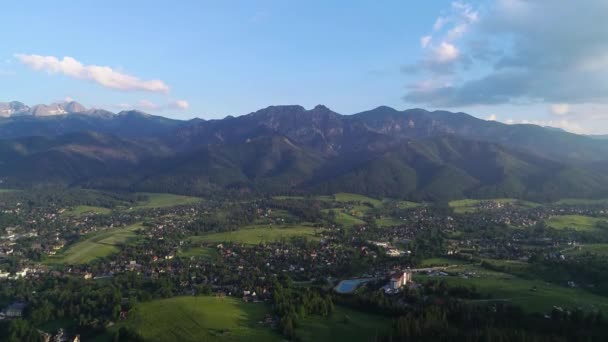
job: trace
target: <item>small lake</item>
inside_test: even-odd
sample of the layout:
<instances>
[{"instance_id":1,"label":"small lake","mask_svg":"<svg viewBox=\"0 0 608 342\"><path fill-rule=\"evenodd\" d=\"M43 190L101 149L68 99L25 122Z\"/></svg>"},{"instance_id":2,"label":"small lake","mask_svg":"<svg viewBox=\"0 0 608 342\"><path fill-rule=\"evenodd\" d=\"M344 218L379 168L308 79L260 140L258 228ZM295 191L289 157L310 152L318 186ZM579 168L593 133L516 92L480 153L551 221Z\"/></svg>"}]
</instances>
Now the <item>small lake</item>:
<instances>
[{"instance_id":1,"label":"small lake","mask_svg":"<svg viewBox=\"0 0 608 342\"><path fill-rule=\"evenodd\" d=\"M373 280L373 278L361 278L359 279L353 279L343 280L334 288L336 292L343 294L346 294L354 292L357 288L360 285L366 282Z\"/></svg>"}]
</instances>

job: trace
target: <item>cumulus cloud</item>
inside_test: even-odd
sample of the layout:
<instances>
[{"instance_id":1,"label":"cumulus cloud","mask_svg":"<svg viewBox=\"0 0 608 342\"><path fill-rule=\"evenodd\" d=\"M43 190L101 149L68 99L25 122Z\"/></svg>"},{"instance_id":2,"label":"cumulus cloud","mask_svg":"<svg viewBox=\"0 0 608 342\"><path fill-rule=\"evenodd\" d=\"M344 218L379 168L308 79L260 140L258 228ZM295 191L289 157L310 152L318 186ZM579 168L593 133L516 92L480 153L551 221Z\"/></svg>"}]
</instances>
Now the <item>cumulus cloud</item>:
<instances>
[{"instance_id":1,"label":"cumulus cloud","mask_svg":"<svg viewBox=\"0 0 608 342\"><path fill-rule=\"evenodd\" d=\"M428 35L426 36L421 37L420 42L420 44L422 48L426 48L430 43L432 39L432 36Z\"/></svg>"},{"instance_id":2,"label":"cumulus cloud","mask_svg":"<svg viewBox=\"0 0 608 342\"><path fill-rule=\"evenodd\" d=\"M23 64L36 71L45 71L51 74L62 74L73 78L91 81L108 88L122 90L135 90L153 92L160 92L167 93L169 88L162 80L143 80L137 77L116 71L107 66L89 65L85 65L71 57L67 56L62 59L52 56L44 56L32 54L16 54L15 57Z\"/></svg>"},{"instance_id":3,"label":"cumulus cloud","mask_svg":"<svg viewBox=\"0 0 608 342\"><path fill-rule=\"evenodd\" d=\"M456 1L451 4L450 12L443 16L438 17L433 26L433 33L420 38L420 44L424 51L424 56L419 62L405 66L401 69L406 73L429 72L435 75L448 74L452 73L457 65L468 65L468 59L463 56L455 43L468 31L470 26L478 20L478 12L474 10L472 6L459 1Z\"/></svg>"},{"instance_id":4,"label":"cumulus cloud","mask_svg":"<svg viewBox=\"0 0 608 342\"><path fill-rule=\"evenodd\" d=\"M461 18L477 22L474 26L468 25L465 30L453 26L447 35L453 38L471 34L480 44L475 45L475 50L470 49L466 51L460 50L460 56L471 57L469 68L476 72L460 71L449 85L428 89L409 89L403 98L410 103L419 103L439 107L455 107L512 103L567 103L571 104L592 103L608 103L608 31L604 23L608 13L608 0L565 1L541 0L536 1L516 0L498 0L480 15L461 2L457 7L462 7ZM558 106L549 110L558 116L568 113L567 107Z\"/></svg>"},{"instance_id":5,"label":"cumulus cloud","mask_svg":"<svg viewBox=\"0 0 608 342\"><path fill-rule=\"evenodd\" d=\"M169 107L175 109L184 110L188 110L189 108L189 103L185 100L179 100L169 103Z\"/></svg>"},{"instance_id":6,"label":"cumulus cloud","mask_svg":"<svg viewBox=\"0 0 608 342\"><path fill-rule=\"evenodd\" d=\"M549 109L551 114L561 116L565 115L569 113L570 109L569 105L565 103L556 103L558 104L554 104L550 105Z\"/></svg>"},{"instance_id":7,"label":"cumulus cloud","mask_svg":"<svg viewBox=\"0 0 608 342\"><path fill-rule=\"evenodd\" d=\"M503 123L510 124L528 124L540 126L545 127L550 127L557 128L574 133L582 134L588 131L578 123L563 119L561 120L528 120L524 119L522 120L518 120L508 119Z\"/></svg>"},{"instance_id":8,"label":"cumulus cloud","mask_svg":"<svg viewBox=\"0 0 608 342\"><path fill-rule=\"evenodd\" d=\"M185 100L181 100L171 101L167 103L157 103L147 99L142 99L134 103L122 103L112 106L118 109L123 110L136 109L144 111L152 112L168 110L177 110L184 111L189 109L189 103Z\"/></svg>"},{"instance_id":9,"label":"cumulus cloud","mask_svg":"<svg viewBox=\"0 0 608 342\"><path fill-rule=\"evenodd\" d=\"M446 42L442 42L439 46L434 49L434 58L436 62L443 63L448 63L453 61L457 59L460 55L459 50L452 44Z\"/></svg>"}]
</instances>

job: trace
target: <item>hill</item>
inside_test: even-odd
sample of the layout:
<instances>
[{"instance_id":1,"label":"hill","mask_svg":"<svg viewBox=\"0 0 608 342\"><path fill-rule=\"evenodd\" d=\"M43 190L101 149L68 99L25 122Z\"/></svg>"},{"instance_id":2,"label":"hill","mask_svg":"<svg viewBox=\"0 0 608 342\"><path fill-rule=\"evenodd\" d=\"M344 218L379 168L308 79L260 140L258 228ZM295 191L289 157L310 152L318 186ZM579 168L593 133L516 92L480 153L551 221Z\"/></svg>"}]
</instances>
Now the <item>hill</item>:
<instances>
[{"instance_id":1,"label":"hill","mask_svg":"<svg viewBox=\"0 0 608 342\"><path fill-rule=\"evenodd\" d=\"M571 197L607 197L608 179L604 171L608 161L608 141L530 125L507 125L478 119L463 113L431 112L420 109L399 111L386 107L348 116L340 115L323 106L307 110L300 106L273 106L240 117L206 121L202 120L178 121L134 111L103 115L75 113L39 117L23 115L0 119L0 180L7 186L19 187L52 183L87 187L200 195L212 191L233 190L264 193L324 193L349 192L418 200L446 200L466 197L481 198L511 197L538 200L549 200Z\"/></svg>"}]
</instances>

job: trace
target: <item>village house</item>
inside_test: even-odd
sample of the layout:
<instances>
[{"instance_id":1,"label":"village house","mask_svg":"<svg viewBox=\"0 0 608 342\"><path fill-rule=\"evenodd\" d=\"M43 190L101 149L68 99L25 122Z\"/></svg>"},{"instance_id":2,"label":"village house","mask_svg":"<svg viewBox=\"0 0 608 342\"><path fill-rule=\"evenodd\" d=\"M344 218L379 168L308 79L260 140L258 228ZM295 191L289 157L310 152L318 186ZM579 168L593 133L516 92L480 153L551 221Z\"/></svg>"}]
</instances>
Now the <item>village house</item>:
<instances>
[{"instance_id":1,"label":"village house","mask_svg":"<svg viewBox=\"0 0 608 342\"><path fill-rule=\"evenodd\" d=\"M23 312L27 304L22 302L16 302L12 304L5 308L4 313L6 318L17 318L22 317Z\"/></svg>"},{"instance_id":2,"label":"village house","mask_svg":"<svg viewBox=\"0 0 608 342\"><path fill-rule=\"evenodd\" d=\"M389 284L388 283L390 289L395 290L399 289L412 281L412 272L408 271L404 271L406 272L397 272L391 275L390 279Z\"/></svg>"}]
</instances>

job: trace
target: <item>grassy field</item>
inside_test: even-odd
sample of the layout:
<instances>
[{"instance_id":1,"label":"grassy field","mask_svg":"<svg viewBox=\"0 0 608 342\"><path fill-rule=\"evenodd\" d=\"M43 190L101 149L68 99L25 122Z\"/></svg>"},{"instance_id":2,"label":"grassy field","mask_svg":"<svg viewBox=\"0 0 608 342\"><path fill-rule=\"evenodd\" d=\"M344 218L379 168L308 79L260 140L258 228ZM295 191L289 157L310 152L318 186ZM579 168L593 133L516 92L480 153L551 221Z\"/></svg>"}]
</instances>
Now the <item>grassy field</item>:
<instances>
[{"instance_id":1,"label":"grassy field","mask_svg":"<svg viewBox=\"0 0 608 342\"><path fill-rule=\"evenodd\" d=\"M571 198L569 199L563 199L556 202L553 204L560 205L607 205L608 203L608 199L581 199Z\"/></svg>"},{"instance_id":2,"label":"grassy field","mask_svg":"<svg viewBox=\"0 0 608 342\"><path fill-rule=\"evenodd\" d=\"M247 244L258 244L264 242L270 242L293 237L303 237L316 239L315 232L320 229L309 226L303 225L265 226L248 226L236 231L215 233L191 237L191 243L204 242L224 242L228 241Z\"/></svg>"},{"instance_id":3,"label":"grassy field","mask_svg":"<svg viewBox=\"0 0 608 342\"><path fill-rule=\"evenodd\" d=\"M422 260L418 267L422 268L431 267L438 267L442 266L459 265L465 264L467 263L461 260L460 260L444 258L438 258L430 258Z\"/></svg>"},{"instance_id":4,"label":"grassy field","mask_svg":"<svg viewBox=\"0 0 608 342\"><path fill-rule=\"evenodd\" d=\"M336 218L335 218L337 223L340 224L345 227L352 227L352 226L365 224L366 223L362 220L341 210L342 209L333 209L336 214ZM332 209L324 209L323 212L327 213Z\"/></svg>"},{"instance_id":5,"label":"grassy field","mask_svg":"<svg viewBox=\"0 0 608 342\"><path fill-rule=\"evenodd\" d=\"M397 208L402 209L409 209L418 207L424 205L419 203L408 201L397 201L395 204Z\"/></svg>"},{"instance_id":6,"label":"grassy field","mask_svg":"<svg viewBox=\"0 0 608 342\"><path fill-rule=\"evenodd\" d=\"M380 200L376 199L366 196L357 194L347 193L338 193L334 195L334 197L337 202L359 202L364 203L366 202L371 204L375 207L378 207L382 205L382 203Z\"/></svg>"},{"instance_id":7,"label":"grassy field","mask_svg":"<svg viewBox=\"0 0 608 342\"><path fill-rule=\"evenodd\" d=\"M103 215L111 213L111 209L100 207L81 205L83 206L77 206L68 210L67 210L62 214L65 216L72 216L79 217L83 216L87 214L96 214Z\"/></svg>"},{"instance_id":8,"label":"grassy field","mask_svg":"<svg viewBox=\"0 0 608 342\"><path fill-rule=\"evenodd\" d=\"M278 341L282 340L281 336L274 332L270 328L259 323L271 309L263 303L247 304L235 298L228 297L221 299L214 297L176 297L168 299L158 300L139 304L130 312L127 320L117 326L128 325L139 333L145 340L150 342L173 341Z\"/></svg>"},{"instance_id":9,"label":"grassy field","mask_svg":"<svg viewBox=\"0 0 608 342\"><path fill-rule=\"evenodd\" d=\"M560 216L554 216L549 218L544 222L550 227L557 229L564 229L569 228L580 231L589 231L597 229L597 223L608 220L604 219L580 215L562 215Z\"/></svg>"},{"instance_id":10,"label":"grassy field","mask_svg":"<svg viewBox=\"0 0 608 342\"><path fill-rule=\"evenodd\" d=\"M573 288L547 283L541 280L525 279L504 273L489 271L473 265L464 265L448 270L452 272L466 270L475 272L477 277L467 279L455 276L447 277L431 277L419 275L415 275L415 281L423 281L427 279L444 280L453 285L475 286L480 293L488 295L493 299L507 301L520 306L527 312L549 312L553 306L561 306L565 308L581 308L585 310L600 310L604 311L608 309L608 298L596 295L579 288Z\"/></svg>"},{"instance_id":11,"label":"grassy field","mask_svg":"<svg viewBox=\"0 0 608 342\"><path fill-rule=\"evenodd\" d=\"M360 312L337 306L335 311L330 317L321 317L317 316L309 317L301 321L296 330L296 336L303 341L308 341L312 342L321 341L372 341L383 334L390 332L392 322L391 318L370 314Z\"/></svg>"},{"instance_id":12,"label":"grassy field","mask_svg":"<svg viewBox=\"0 0 608 342\"><path fill-rule=\"evenodd\" d=\"M383 227L389 227L402 225L406 223L406 221L397 218L391 217L384 217L380 219L376 219L376 222L378 226Z\"/></svg>"},{"instance_id":13,"label":"grassy field","mask_svg":"<svg viewBox=\"0 0 608 342\"><path fill-rule=\"evenodd\" d=\"M211 259L217 255L216 249L207 247L195 246L187 247L183 249L178 252L178 256L187 258L192 257L199 257L205 259Z\"/></svg>"},{"instance_id":14,"label":"grassy field","mask_svg":"<svg viewBox=\"0 0 608 342\"><path fill-rule=\"evenodd\" d=\"M184 196L171 194L161 193L142 193L148 196L147 200L138 203L132 207L133 210L140 209L160 208L165 207L170 207L174 206L192 204L201 201L201 199L196 197Z\"/></svg>"},{"instance_id":15,"label":"grassy field","mask_svg":"<svg viewBox=\"0 0 608 342\"><path fill-rule=\"evenodd\" d=\"M449 202L449 206L457 213L467 213L474 212L479 210L479 204L485 202L491 201L506 204L511 204L521 208L527 208L536 207L540 205L539 203L514 199L510 198L499 198L495 199L486 199L482 200L474 199L470 199L454 200Z\"/></svg>"},{"instance_id":16,"label":"grassy field","mask_svg":"<svg viewBox=\"0 0 608 342\"><path fill-rule=\"evenodd\" d=\"M98 258L107 256L118 251L120 246L130 240L136 238L135 230L143 228L138 224L122 228L110 229L92 234L85 239L69 246L56 255L49 257L46 261L47 264L86 264Z\"/></svg>"},{"instance_id":17,"label":"grassy field","mask_svg":"<svg viewBox=\"0 0 608 342\"><path fill-rule=\"evenodd\" d=\"M0 193L8 193L18 191L19 191L21 190L11 189L0 189Z\"/></svg>"},{"instance_id":18,"label":"grassy field","mask_svg":"<svg viewBox=\"0 0 608 342\"><path fill-rule=\"evenodd\" d=\"M608 256L608 244L584 244L586 245L579 246L575 248L570 248L563 251L564 254L569 255L579 255L587 253L597 254L603 256Z\"/></svg>"}]
</instances>

